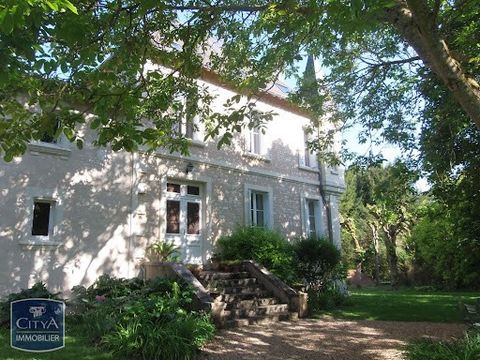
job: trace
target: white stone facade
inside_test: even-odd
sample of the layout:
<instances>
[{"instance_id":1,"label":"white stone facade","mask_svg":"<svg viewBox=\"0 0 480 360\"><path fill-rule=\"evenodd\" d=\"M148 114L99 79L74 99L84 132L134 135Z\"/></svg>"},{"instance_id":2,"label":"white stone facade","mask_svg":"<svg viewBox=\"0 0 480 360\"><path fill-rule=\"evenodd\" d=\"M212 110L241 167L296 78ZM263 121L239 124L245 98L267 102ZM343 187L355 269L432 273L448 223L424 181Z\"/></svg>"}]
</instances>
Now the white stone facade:
<instances>
[{"instance_id":1,"label":"white stone facade","mask_svg":"<svg viewBox=\"0 0 480 360\"><path fill-rule=\"evenodd\" d=\"M31 145L23 157L14 159L11 163L0 162L0 240L2 247L0 258L0 295L30 286L37 281L43 280L53 291L67 291L76 285L90 285L100 274L107 273L122 277L132 277L139 274L141 261L148 244L159 239L173 241L182 246L184 262L205 263L215 250L215 242L220 236L230 233L235 227L252 223L252 211L255 220L280 231L289 238L314 232L325 237L331 232L331 238L339 247L340 239L338 212L338 197L344 188L343 170L311 164L304 166L304 128L309 120L293 107L267 101L259 104L262 110L274 110L277 115L268 125L265 136L261 136L260 154L249 154L250 134L237 134L231 146L217 150L215 141L195 142L188 157L160 151L154 154L115 152L102 148L93 147L87 133L84 149L78 150L68 143L50 144L37 143ZM39 202L50 208L47 235L32 235L34 204ZM167 233L167 204L181 209L178 233ZM220 104L235 93L212 83L208 83ZM189 234L191 225L185 214L198 210L198 234ZM168 183L181 185L182 192L176 193L166 192ZM187 185L198 188L199 194L187 194ZM332 221L328 221L325 203L330 206Z\"/></svg>"}]
</instances>

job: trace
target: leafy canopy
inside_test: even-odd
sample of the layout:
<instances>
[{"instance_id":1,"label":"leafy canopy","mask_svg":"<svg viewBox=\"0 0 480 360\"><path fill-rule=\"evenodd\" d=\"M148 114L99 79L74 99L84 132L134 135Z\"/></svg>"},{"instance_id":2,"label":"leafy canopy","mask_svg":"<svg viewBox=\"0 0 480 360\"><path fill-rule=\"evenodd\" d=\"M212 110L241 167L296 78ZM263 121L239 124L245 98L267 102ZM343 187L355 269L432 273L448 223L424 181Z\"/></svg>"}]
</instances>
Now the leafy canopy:
<instances>
[{"instance_id":1,"label":"leafy canopy","mask_svg":"<svg viewBox=\"0 0 480 360\"><path fill-rule=\"evenodd\" d=\"M480 29L477 19L480 11L473 1L404 1L400 0L360 1L247 1L240 3L228 0L211 3L192 1L110 1L79 0L73 5L67 0L31 0L25 1L1 0L0 5L0 55L3 60L0 66L0 151L7 160L24 152L29 141L40 138L47 132L62 133L81 148L83 139L77 127L85 121L84 114L94 114L89 125L99 133L95 143L102 145L110 144L114 150L134 151L141 145L151 150L164 146L171 151L187 151L188 141L180 135L172 136L172 125L178 121L178 113L198 113L207 126L207 137L220 136L219 145L228 144L234 133L245 127L259 126L272 116L256 111L254 95L281 75L296 76L301 55L308 53L320 58L327 71L317 91L314 104L297 99L317 119L323 115L331 121L350 120L362 124L367 131L361 135L361 141L370 141L372 131L376 131L379 139L391 141L410 148L416 145L417 124L414 120L422 106L420 84L431 74L445 83L446 70L431 60L442 58L438 43L448 44L448 54L453 54L466 83L471 85L475 95L480 63L476 45ZM205 88L193 81L203 75L206 66L249 98L245 101L237 97L230 100L220 112L210 110L212 98ZM461 101L465 95L460 85L449 88L457 104L471 113ZM410 33L419 26L428 35L424 39ZM163 65L164 72L152 71L151 64ZM410 24L401 16L408 12L414 14ZM328 117L336 108L339 114ZM427 47L418 46L423 39Z\"/></svg>"}]
</instances>

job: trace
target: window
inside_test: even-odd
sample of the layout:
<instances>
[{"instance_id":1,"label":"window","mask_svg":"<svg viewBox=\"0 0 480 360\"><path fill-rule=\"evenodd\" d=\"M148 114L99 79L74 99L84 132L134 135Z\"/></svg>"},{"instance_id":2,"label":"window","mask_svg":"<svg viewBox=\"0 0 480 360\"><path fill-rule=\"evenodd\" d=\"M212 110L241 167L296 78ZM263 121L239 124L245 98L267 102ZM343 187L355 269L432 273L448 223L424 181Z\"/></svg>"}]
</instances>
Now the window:
<instances>
[{"instance_id":1,"label":"window","mask_svg":"<svg viewBox=\"0 0 480 360\"><path fill-rule=\"evenodd\" d=\"M245 221L247 225L267 228L271 228L273 225L272 208L272 193L271 189L272 188L254 185L245 185Z\"/></svg>"},{"instance_id":2,"label":"window","mask_svg":"<svg viewBox=\"0 0 480 360\"><path fill-rule=\"evenodd\" d=\"M58 140L59 139L55 138L55 134L59 128L60 124L59 120L57 118L53 123L48 126L48 127L44 132L40 140L40 142L47 143L56 144Z\"/></svg>"},{"instance_id":3,"label":"window","mask_svg":"<svg viewBox=\"0 0 480 360\"><path fill-rule=\"evenodd\" d=\"M305 130L304 133L304 147L302 153L301 153L299 158L300 162L300 166L303 166L308 168L317 169L318 167L318 162L317 157L315 152L311 151L311 150L308 145L311 140L311 136L307 130Z\"/></svg>"},{"instance_id":4,"label":"window","mask_svg":"<svg viewBox=\"0 0 480 360\"><path fill-rule=\"evenodd\" d=\"M171 183L167 183L167 192L180 193L180 184Z\"/></svg>"},{"instance_id":5,"label":"window","mask_svg":"<svg viewBox=\"0 0 480 360\"><path fill-rule=\"evenodd\" d=\"M200 128L201 127L199 116L193 112L192 106L189 105L187 100L183 99L181 101L182 103L181 110L178 115L178 122L174 126L173 131L177 134L185 137L192 140L197 143L203 142L202 135Z\"/></svg>"},{"instance_id":6,"label":"window","mask_svg":"<svg viewBox=\"0 0 480 360\"><path fill-rule=\"evenodd\" d=\"M253 154L261 155L262 151L261 147L262 147L261 131L258 127L256 128L250 129L249 136L249 142L248 151Z\"/></svg>"},{"instance_id":7,"label":"window","mask_svg":"<svg viewBox=\"0 0 480 360\"><path fill-rule=\"evenodd\" d=\"M251 224L257 226L261 227L265 227L266 222L265 215L265 194L260 192L252 191L251 194L250 204Z\"/></svg>"},{"instance_id":8,"label":"window","mask_svg":"<svg viewBox=\"0 0 480 360\"><path fill-rule=\"evenodd\" d=\"M47 238L53 236L53 229L54 221L53 217L54 213L55 203L54 201L35 199L33 205L33 214L31 232L31 236L39 236Z\"/></svg>"},{"instance_id":9,"label":"window","mask_svg":"<svg viewBox=\"0 0 480 360\"><path fill-rule=\"evenodd\" d=\"M317 200L313 200L307 199L307 232L308 236L313 236L317 235L316 224L317 219L316 218L316 210L315 212L316 204Z\"/></svg>"},{"instance_id":10,"label":"window","mask_svg":"<svg viewBox=\"0 0 480 360\"><path fill-rule=\"evenodd\" d=\"M196 235L200 234L200 204L197 202L187 202L187 234L192 235Z\"/></svg>"},{"instance_id":11,"label":"window","mask_svg":"<svg viewBox=\"0 0 480 360\"><path fill-rule=\"evenodd\" d=\"M59 235L60 227L63 217L63 210L62 197L58 190L38 187L32 187L26 186L23 193L18 194L18 202L26 205L21 209L23 218L22 225L17 233L16 237L21 245L47 246L58 246L61 242L61 238Z\"/></svg>"},{"instance_id":12,"label":"window","mask_svg":"<svg viewBox=\"0 0 480 360\"><path fill-rule=\"evenodd\" d=\"M46 154L55 155L65 160L67 160L70 155L71 151L64 135L59 135L56 139L55 136L60 126L60 121L57 119L51 124L43 128L43 132L39 140L31 142L28 146L30 151L30 154L35 155Z\"/></svg>"},{"instance_id":13,"label":"window","mask_svg":"<svg viewBox=\"0 0 480 360\"><path fill-rule=\"evenodd\" d=\"M314 195L313 198L304 197L302 201L303 201L303 212L304 216L303 227L305 236L322 236L322 227L321 223L322 219L321 198Z\"/></svg>"},{"instance_id":14,"label":"window","mask_svg":"<svg viewBox=\"0 0 480 360\"><path fill-rule=\"evenodd\" d=\"M166 233L176 234L180 233L180 201L167 200L167 228Z\"/></svg>"}]
</instances>

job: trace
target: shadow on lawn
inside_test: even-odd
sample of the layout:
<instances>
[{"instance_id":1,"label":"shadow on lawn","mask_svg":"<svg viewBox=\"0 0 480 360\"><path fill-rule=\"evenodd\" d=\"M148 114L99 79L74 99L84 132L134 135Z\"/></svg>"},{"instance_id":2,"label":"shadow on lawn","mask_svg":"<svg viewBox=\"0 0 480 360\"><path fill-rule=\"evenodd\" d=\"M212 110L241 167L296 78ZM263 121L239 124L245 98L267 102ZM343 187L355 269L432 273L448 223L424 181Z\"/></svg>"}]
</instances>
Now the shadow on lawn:
<instances>
[{"instance_id":1,"label":"shadow on lawn","mask_svg":"<svg viewBox=\"0 0 480 360\"><path fill-rule=\"evenodd\" d=\"M297 322L283 322L274 324L270 326L255 326L223 331L205 349L200 359L208 360L229 359L320 359L394 359L401 358L401 351L408 341L414 338L426 336L436 339L447 339L461 336L465 327L459 324L447 324L369 321L349 321L333 320L324 318L320 320L301 320Z\"/></svg>"}]
</instances>

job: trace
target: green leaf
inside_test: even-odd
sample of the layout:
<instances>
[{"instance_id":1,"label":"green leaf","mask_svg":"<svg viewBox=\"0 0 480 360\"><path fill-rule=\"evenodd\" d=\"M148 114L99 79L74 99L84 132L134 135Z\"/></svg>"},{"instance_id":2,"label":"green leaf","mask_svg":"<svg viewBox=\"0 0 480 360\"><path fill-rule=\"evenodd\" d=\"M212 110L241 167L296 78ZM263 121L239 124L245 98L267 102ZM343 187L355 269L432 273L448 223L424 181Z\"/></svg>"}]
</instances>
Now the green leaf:
<instances>
[{"instance_id":1,"label":"green leaf","mask_svg":"<svg viewBox=\"0 0 480 360\"><path fill-rule=\"evenodd\" d=\"M0 24L0 27L2 31L6 34L10 34L13 31L14 23L12 14L6 13L3 18L3 20ZM3 10L6 11L6 10L7 9Z\"/></svg>"},{"instance_id":2,"label":"green leaf","mask_svg":"<svg viewBox=\"0 0 480 360\"><path fill-rule=\"evenodd\" d=\"M70 128L63 128L65 129L63 131L65 135L69 141L73 141L74 137L74 133L72 129Z\"/></svg>"},{"instance_id":3,"label":"green leaf","mask_svg":"<svg viewBox=\"0 0 480 360\"><path fill-rule=\"evenodd\" d=\"M82 139L77 139L76 141L76 145L79 150L82 150L83 148L84 143Z\"/></svg>"},{"instance_id":4,"label":"green leaf","mask_svg":"<svg viewBox=\"0 0 480 360\"><path fill-rule=\"evenodd\" d=\"M13 157L13 154L11 152L7 152L6 154L5 152L4 159L7 163L8 162L12 161Z\"/></svg>"},{"instance_id":5,"label":"green leaf","mask_svg":"<svg viewBox=\"0 0 480 360\"><path fill-rule=\"evenodd\" d=\"M55 11L58 11L59 9L58 3L56 1L54 2L50 2L52 1L45 0L45 2L49 8Z\"/></svg>"},{"instance_id":6,"label":"green leaf","mask_svg":"<svg viewBox=\"0 0 480 360\"><path fill-rule=\"evenodd\" d=\"M78 11L76 7L69 1L68 0L64 0L62 3L63 6L68 9L75 14L78 15Z\"/></svg>"}]
</instances>

